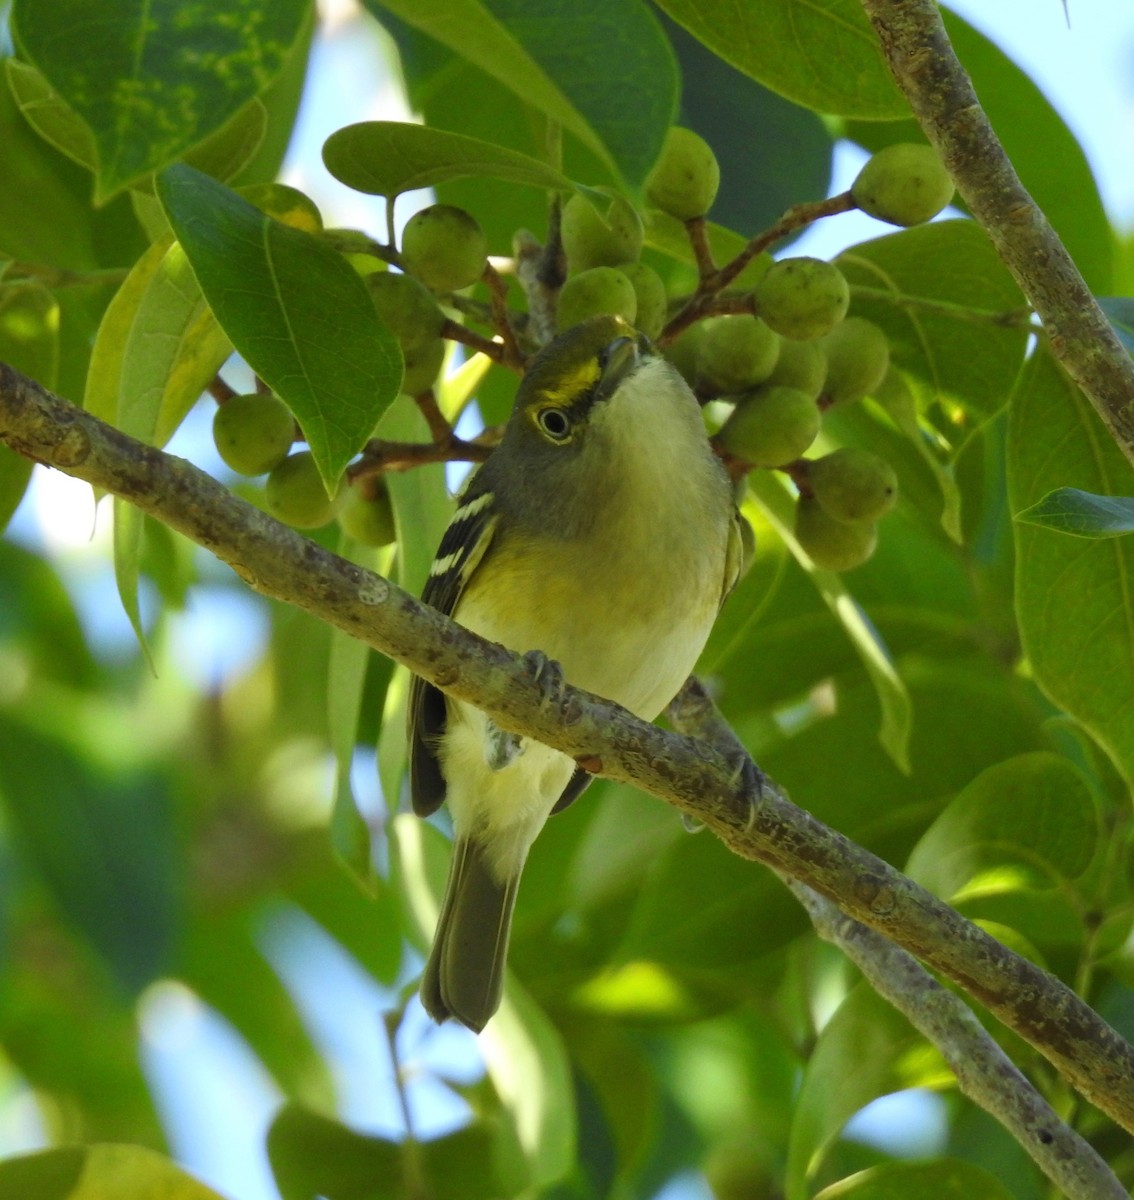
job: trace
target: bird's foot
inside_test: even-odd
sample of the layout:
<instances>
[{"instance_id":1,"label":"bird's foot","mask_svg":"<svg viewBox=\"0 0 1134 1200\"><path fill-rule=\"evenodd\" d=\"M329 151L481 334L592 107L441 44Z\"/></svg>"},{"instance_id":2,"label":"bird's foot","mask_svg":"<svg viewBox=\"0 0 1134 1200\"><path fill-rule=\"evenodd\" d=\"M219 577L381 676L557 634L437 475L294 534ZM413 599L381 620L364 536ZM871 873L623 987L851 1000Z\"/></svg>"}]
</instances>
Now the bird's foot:
<instances>
[{"instance_id":1,"label":"bird's foot","mask_svg":"<svg viewBox=\"0 0 1134 1200\"><path fill-rule=\"evenodd\" d=\"M525 666L533 681L540 685L541 693L541 704L545 706L560 704L566 684L561 665L540 650L530 650L523 655Z\"/></svg>"},{"instance_id":2,"label":"bird's foot","mask_svg":"<svg viewBox=\"0 0 1134 1200\"><path fill-rule=\"evenodd\" d=\"M487 766L494 772L504 769L521 756L525 749L521 735L500 729L490 718L486 720L485 737L485 758Z\"/></svg>"}]
</instances>

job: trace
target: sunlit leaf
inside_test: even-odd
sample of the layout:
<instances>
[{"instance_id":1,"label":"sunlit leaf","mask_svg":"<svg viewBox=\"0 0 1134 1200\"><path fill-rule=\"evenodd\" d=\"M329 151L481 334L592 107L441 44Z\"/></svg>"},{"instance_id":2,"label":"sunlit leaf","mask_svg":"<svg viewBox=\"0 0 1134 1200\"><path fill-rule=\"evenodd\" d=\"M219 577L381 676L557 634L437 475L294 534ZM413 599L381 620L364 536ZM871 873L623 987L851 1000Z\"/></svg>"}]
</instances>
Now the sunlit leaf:
<instances>
[{"instance_id":1,"label":"sunlit leaf","mask_svg":"<svg viewBox=\"0 0 1134 1200\"><path fill-rule=\"evenodd\" d=\"M819 112L873 120L886 120L908 116L908 106L892 81L873 30L856 0L765 0L760 4L738 5L727 0L660 0L660 7L721 58L770 89L803 106Z\"/></svg>"},{"instance_id":2,"label":"sunlit leaf","mask_svg":"<svg viewBox=\"0 0 1134 1200\"><path fill-rule=\"evenodd\" d=\"M985 770L949 804L916 846L907 865L908 874L948 901L974 889L991 890L1051 889L1078 878L1092 862L1101 831L1095 803L1086 780L1070 762L1052 753L1032 753L1003 761Z\"/></svg>"},{"instance_id":3,"label":"sunlit leaf","mask_svg":"<svg viewBox=\"0 0 1134 1200\"><path fill-rule=\"evenodd\" d=\"M941 1085L952 1077L939 1052L926 1043L908 1021L864 982L851 991L820 1034L806 1068L794 1112L788 1153L786 1193L790 1200L800 1200L808 1194L807 1185L821 1165L823 1154L851 1116L875 1098L908 1088Z\"/></svg>"},{"instance_id":4,"label":"sunlit leaf","mask_svg":"<svg viewBox=\"0 0 1134 1200\"><path fill-rule=\"evenodd\" d=\"M226 1200L221 1195L188 1174L168 1159L145 1147L134 1145L96 1144L41 1151L0 1162L0 1194L23 1200L98 1200L110 1196L151 1200Z\"/></svg>"},{"instance_id":5,"label":"sunlit leaf","mask_svg":"<svg viewBox=\"0 0 1134 1200\"><path fill-rule=\"evenodd\" d=\"M931 1196L936 1200L1011 1200L1012 1193L988 1171L973 1163L954 1158L942 1158L924 1162L888 1162L864 1170L828 1186L814 1196L814 1200L905 1200L912 1196Z\"/></svg>"},{"instance_id":6,"label":"sunlit leaf","mask_svg":"<svg viewBox=\"0 0 1134 1200\"><path fill-rule=\"evenodd\" d=\"M893 362L936 392L955 398L980 413L994 412L1005 404L1021 364L1029 333L1022 325L997 323L1002 314L1022 311L1023 296L981 227L972 221L941 221L905 230L855 245L838 256L837 263L852 286L851 313L876 322L888 335Z\"/></svg>"}]
</instances>

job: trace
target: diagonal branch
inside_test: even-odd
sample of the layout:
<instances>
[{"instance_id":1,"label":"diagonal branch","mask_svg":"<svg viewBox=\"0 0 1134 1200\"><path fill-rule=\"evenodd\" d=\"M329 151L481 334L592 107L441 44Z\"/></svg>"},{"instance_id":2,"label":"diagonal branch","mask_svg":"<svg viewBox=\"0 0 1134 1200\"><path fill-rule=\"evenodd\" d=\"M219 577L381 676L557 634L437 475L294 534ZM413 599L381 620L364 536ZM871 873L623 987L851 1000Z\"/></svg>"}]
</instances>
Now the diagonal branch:
<instances>
[{"instance_id":1,"label":"diagonal branch","mask_svg":"<svg viewBox=\"0 0 1134 1200\"><path fill-rule=\"evenodd\" d=\"M913 956L876 931L844 915L835 903L781 871L781 878L807 912L818 935L838 947L857 966L873 989L899 1011L942 1055L955 1073L959 1090L999 1121L1069 1200L1123 1200L1128 1194L1095 1149L1061 1118L992 1038L960 996L942 986ZM746 750L702 686L691 679L669 708L676 727L701 738L737 761L748 759Z\"/></svg>"},{"instance_id":2,"label":"diagonal branch","mask_svg":"<svg viewBox=\"0 0 1134 1200\"><path fill-rule=\"evenodd\" d=\"M1134 463L1134 359L1126 352L1054 229L1023 186L978 101L969 76L955 55L934 0L861 0L875 29L891 72L927 137L939 152L969 208L989 236L1047 330L1053 354L1094 406L1127 457Z\"/></svg>"},{"instance_id":3,"label":"diagonal branch","mask_svg":"<svg viewBox=\"0 0 1134 1200\"><path fill-rule=\"evenodd\" d=\"M1062 982L1011 951L892 867L737 770L735 760L707 743L639 721L617 705L571 688L551 699L520 656L475 636L381 577L336 556L247 504L192 464L127 437L0 362L0 440L16 451L122 497L216 554L259 592L296 605L401 663L448 693L483 708L502 729L532 737L585 763L588 769L656 795L707 826L735 853L790 875L837 903L846 914L880 932L957 983L1050 1060L1086 1098L1134 1133L1134 1049Z\"/></svg>"}]
</instances>

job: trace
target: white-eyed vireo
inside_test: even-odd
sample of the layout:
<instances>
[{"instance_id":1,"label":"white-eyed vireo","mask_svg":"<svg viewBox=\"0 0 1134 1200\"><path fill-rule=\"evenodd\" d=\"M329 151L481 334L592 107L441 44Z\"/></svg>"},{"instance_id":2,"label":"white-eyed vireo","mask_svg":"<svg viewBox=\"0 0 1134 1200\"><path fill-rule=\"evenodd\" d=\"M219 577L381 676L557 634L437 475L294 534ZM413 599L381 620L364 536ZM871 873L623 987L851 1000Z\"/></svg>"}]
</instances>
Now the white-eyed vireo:
<instances>
[{"instance_id":1,"label":"white-eyed vireo","mask_svg":"<svg viewBox=\"0 0 1134 1200\"><path fill-rule=\"evenodd\" d=\"M690 674L739 567L740 547L730 480L709 445L697 401L681 377L643 338L615 317L597 317L566 332L534 357L519 387L514 409L498 448L469 481L435 558L423 598L474 632L520 652L537 650L559 664L566 682L614 700L646 720L655 718ZM421 987L423 1005L438 1022L451 1016L478 1032L499 1006L512 910L525 856L548 816L580 793L590 778L562 753L500 731L478 708L449 698L415 676L409 711L411 793L415 812L425 817L447 800L454 825L455 847L445 897Z\"/></svg>"}]
</instances>

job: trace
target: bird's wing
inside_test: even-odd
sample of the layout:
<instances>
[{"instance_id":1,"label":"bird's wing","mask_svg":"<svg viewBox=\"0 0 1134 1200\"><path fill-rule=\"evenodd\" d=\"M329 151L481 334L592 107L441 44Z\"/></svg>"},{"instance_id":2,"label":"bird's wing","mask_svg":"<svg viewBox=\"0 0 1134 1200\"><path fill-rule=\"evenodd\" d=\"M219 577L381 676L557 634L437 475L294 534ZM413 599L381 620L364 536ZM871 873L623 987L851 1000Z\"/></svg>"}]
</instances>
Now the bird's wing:
<instances>
[{"instance_id":1,"label":"bird's wing","mask_svg":"<svg viewBox=\"0 0 1134 1200\"><path fill-rule=\"evenodd\" d=\"M477 475L470 483L441 541L422 595L423 601L446 615L453 615L462 592L490 546L498 518L491 489ZM439 740L445 730L447 712L444 694L415 674L411 682L408 711L410 786L413 811L421 816L427 816L436 810L445 799L445 784L437 754Z\"/></svg>"}]
</instances>

